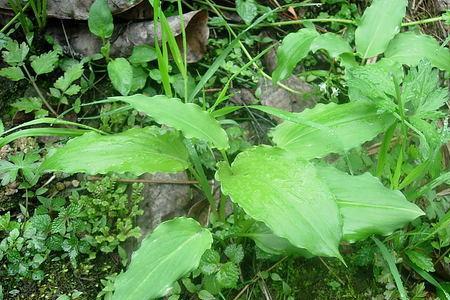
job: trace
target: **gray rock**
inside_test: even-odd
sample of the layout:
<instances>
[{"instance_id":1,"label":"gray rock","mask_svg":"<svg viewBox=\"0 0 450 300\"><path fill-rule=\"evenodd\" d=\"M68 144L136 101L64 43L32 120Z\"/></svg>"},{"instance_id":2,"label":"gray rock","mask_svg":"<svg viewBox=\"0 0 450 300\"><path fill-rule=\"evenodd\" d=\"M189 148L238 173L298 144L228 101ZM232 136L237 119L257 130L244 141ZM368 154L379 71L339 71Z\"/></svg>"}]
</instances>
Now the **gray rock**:
<instances>
[{"instance_id":1,"label":"gray rock","mask_svg":"<svg viewBox=\"0 0 450 300\"><path fill-rule=\"evenodd\" d=\"M159 224L164 221L177 216L181 216L186 214L191 203L191 194L189 185L179 184L162 184L158 183L154 184L148 183L144 183L143 195L144 199L141 203L141 208L145 213L137 219L137 224L141 229L144 237ZM184 172L171 174L167 173L146 174L142 176L142 179L151 180L162 180L166 181L175 180L179 181L188 180L187 174Z\"/></svg>"}]
</instances>

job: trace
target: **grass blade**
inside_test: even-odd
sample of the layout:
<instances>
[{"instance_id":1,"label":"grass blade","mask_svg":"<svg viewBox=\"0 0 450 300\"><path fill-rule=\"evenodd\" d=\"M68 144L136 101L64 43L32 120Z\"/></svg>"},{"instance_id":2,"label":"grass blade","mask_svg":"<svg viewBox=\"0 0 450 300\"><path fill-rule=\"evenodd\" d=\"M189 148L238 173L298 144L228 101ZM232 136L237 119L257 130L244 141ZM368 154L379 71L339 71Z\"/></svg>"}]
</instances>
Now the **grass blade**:
<instances>
[{"instance_id":1,"label":"grass blade","mask_svg":"<svg viewBox=\"0 0 450 300\"><path fill-rule=\"evenodd\" d=\"M394 257L392 254L387 248L381 241L374 237L372 237L373 240L380 250L381 253L388 265L395 282L398 290L400 294L400 298L403 300L408 300L407 292L406 291L403 285L400 274L396 266Z\"/></svg>"}]
</instances>

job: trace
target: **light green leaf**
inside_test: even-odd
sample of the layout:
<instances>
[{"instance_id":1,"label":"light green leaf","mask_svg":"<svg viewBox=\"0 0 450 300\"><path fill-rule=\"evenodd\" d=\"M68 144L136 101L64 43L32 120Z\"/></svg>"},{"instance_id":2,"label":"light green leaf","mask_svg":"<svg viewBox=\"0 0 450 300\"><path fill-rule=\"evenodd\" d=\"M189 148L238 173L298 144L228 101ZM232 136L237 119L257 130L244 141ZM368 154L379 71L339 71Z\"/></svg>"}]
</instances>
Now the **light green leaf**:
<instances>
[{"instance_id":1,"label":"light green leaf","mask_svg":"<svg viewBox=\"0 0 450 300\"><path fill-rule=\"evenodd\" d=\"M314 40L311 45L310 50L314 52L320 49L326 50L330 56L330 57L335 58L344 53L352 53L353 51L348 42L338 35L333 33L326 33L320 35L316 38Z\"/></svg>"},{"instance_id":2,"label":"light green leaf","mask_svg":"<svg viewBox=\"0 0 450 300\"><path fill-rule=\"evenodd\" d=\"M357 52L365 59L375 56L384 52L392 38L400 31L400 26L406 12L407 0L374 0L371 6L366 9L361 20L355 32L355 40Z\"/></svg>"},{"instance_id":3,"label":"light green leaf","mask_svg":"<svg viewBox=\"0 0 450 300\"><path fill-rule=\"evenodd\" d=\"M319 36L318 32L312 29L304 28L295 33L291 33L286 36L283 40L281 45L277 51L277 62L278 64L276 68L273 72L272 77L275 82L282 80L290 76L296 65L307 55L310 50L311 45L315 38Z\"/></svg>"},{"instance_id":4,"label":"light green leaf","mask_svg":"<svg viewBox=\"0 0 450 300\"><path fill-rule=\"evenodd\" d=\"M433 272L435 271L433 262L432 258L425 254L421 252L414 250L409 250L405 252L408 257L411 261L413 263L418 267L423 270L427 272Z\"/></svg>"},{"instance_id":5,"label":"light green leaf","mask_svg":"<svg viewBox=\"0 0 450 300\"><path fill-rule=\"evenodd\" d=\"M402 99L403 103L410 103L415 115L423 118L434 115L438 113L438 109L446 103L448 96L448 90L440 87L438 69L433 69L430 63L425 61L421 61L417 68L411 68L405 79L403 84Z\"/></svg>"},{"instance_id":6,"label":"light green leaf","mask_svg":"<svg viewBox=\"0 0 450 300\"><path fill-rule=\"evenodd\" d=\"M126 272L119 275L115 282L115 292L111 300L134 300L153 299L163 297L169 293L173 283L181 277L198 267L201 257L205 251L211 247L212 241L211 233L206 229L202 228L195 220L186 218L177 218L160 224L151 235L144 239L139 249L133 254L131 262Z\"/></svg>"},{"instance_id":7,"label":"light green leaf","mask_svg":"<svg viewBox=\"0 0 450 300\"><path fill-rule=\"evenodd\" d=\"M25 42L23 42L19 45L20 44L16 41L11 39L5 44L6 51L2 51L2 55L5 62L11 66L16 66L23 63L23 62L27 56L29 51L29 48Z\"/></svg>"},{"instance_id":8,"label":"light green leaf","mask_svg":"<svg viewBox=\"0 0 450 300\"><path fill-rule=\"evenodd\" d=\"M376 105L363 101L357 101L339 105L332 103L326 105L320 104L316 105L313 109L308 109L300 113L293 114L298 120L298 122L286 121L276 127L271 133L272 138L276 145L284 149L291 151L300 157L306 160L323 157L331 153L342 153L360 145L365 142L369 141L382 132L392 123L393 119L389 114L378 114Z\"/></svg>"},{"instance_id":9,"label":"light green leaf","mask_svg":"<svg viewBox=\"0 0 450 300\"><path fill-rule=\"evenodd\" d=\"M250 24L257 15L257 3L253 0L236 0L236 9L239 16L243 19L246 24Z\"/></svg>"},{"instance_id":10,"label":"light green leaf","mask_svg":"<svg viewBox=\"0 0 450 300\"><path fill-rule=\"evenodd\" d=\"M149 76L145 69L139 66L132 66L133 78L132 82L131 91L129 91L133 93L139 90L144 88L146 83Z\"/></svg>"},{"instance_id":11,"label":"light green leaf","mask_svg":"<svg viewBox=\"0 0 450 300\"><path fill-rule=\"evenodd\" d=\"M0 76L8 79L14 81L18 81L24 79L25 77L20 67L8 67L0 69Z\"/></svg>"},{"instance_id":12,"label":"light green leaf","mask_svg":"<svg viewBox=\"0 0 450 300\"><path fill-rule=\"evenodd\" d=\"M89 11L89 15L88 22L89 30L95 35L103 39L111 37L114 29L113 19L111 11L108 5L108 0L96 0L91 6Z\"/></svg>"},{"instance_id":13,"label":"light green leaf","mask_svg":"<svg viewBox=\"0 0 450 300\"><path fill-rule=\"evenodd\" d=\"M399 83L401 83L403 79L403 68L401 64L392 60L384 58L374 64L370 64L362 66L355 66L346 69L346 77L347 85L349 90L348 94L351 101L359 101L364 100L373 101L378 103L383 100L390 99L388 96L395 97L396 93L395 88L394 81L392 76L394 75Z\"/></svg>"},{"instance_id":14,"label":"light green leaf","mask_svg":"<svg viewBox=\"0 0 450 300\"><path fill-rule=\"evenodd\" d=\"M317 175L328 187L335 196L343 221L343 238L351 242L364 239L373 234L387 235L400 228L409 222L424 214L422 210L414 204L408 201L400 191L391 190L383 186L381 182L375 177L368 173L357 176L351 176L332 167L317 167Z\"/></svg>"},{"instance_id":15,"label":"light green leaf","mask_svg":"<svg viewBox=\"0 0 450 300\"><path fill-rule=\"evenodd\" d=\"M170 126L174 128L182 131L187 138L197 138L208 142L213 146L219 149L225 149L229 147L228 142L228 137L224 129L222 129L217 121L207 112L202 110L198 105L191 103L182 103L179 99L166 97L161 95L149 97L140 94L127 97L113 97L112 99L126 102L133 106L136 110L143 112L155 119L158 123Z\"/></svg>"},{"instance_id":16,"label":"light green leaf","mask_svg":"<svg viewBox=\"0 0 450 300\"><path fill-rule=\"evenodd\" d=\"M250 232L245 234L245 236L251 238L255 243L258 248L267 253L274 255L295 255L309 258L314 256L305 250L294 246L286 239L278 236L273 233L265 224L261 222L257 222L254 226L251 227Z\"/></svg>"},{"instance_id":17,"label":"light green leaf","mask_svg":"<svg viewBox=\"0 0 450 300\"><path fill-rule=\"evenodd\" d=\"M157 57L156 50L152 47L148 45L138 45L133 48L131 56L129 58L130 63L135 64L143 64L157 59Z\"/></svg>"},{"instance_id":18,"label":"light green leaf","mask_svg":"<svg viewBox=\"0 0 450 300\"><path fill-rule=\"evenodd\" d=\"M83 65L82 63L78 63L70 66L65 72L63 76L62 76L55 82L54 87L62 91L66 91L72 83L80 78L83 74Z\"/></svg>"},{"instance_id":19,"label":"light green leaf","mask_svg":"<svg viewBox=\"0 0 450 300\"><path fill-rule=\"evenodd\" d=\"M412 32L399 33L390 43L385 52L385 57L389 58L402 64L410 66L417 66L421 60L425 58L429 60L433 66L445 71L450 72L450 50L445 47L441 47L437 41L433 37L426 35L416 34Z\"/></svg>"},{"instance_id":20,"label":"light green leaf","mask_svg":"<svg viewBox=\"0 0 450 300\"><path fill-rule=\"evenodd\" d=\"M128 61L124 58L118 58L114 60L111 60L108 64L107 68L109 77L115 89L120 92L121 95L125 96L129 94L131 90L133 83L133 71L132 67Z\"/></svg>"},{"instance_id":21,"label":"light green leaf","mask_svg":"<svg viewBox=\"0 0 450 300\"><path fill-rule=\"evenodd\" d=\"M258 221L263 222L278 236L286 239L296 247L305 249L315 255L339 257L338 245L341 238L341 221L336 203L331 193L317 176L315 167L311 164L300 159L291 153L278 148L268 147L255 147L238 154L230 169L225 163L220 164L216 177L221 182L222 192L244 209L247 214Z\"/></svg>"},{"instance_id":22,"label":"light green leaf","mask_svg":"<svg viewBox=\"0 0 450 300\"><path fill-rule=\"evenodd\" d=\"M109 135L101 135L97 133L91 132L71 140L63 147L56 150L54 154L47 157L40 167L40 171L59 171L67 173L73 173L82 172L90 174L105 174L109 172L123 173L128 172L136 175L140 175L146 172L152 173L159 172L175 172L185 170L189 165L187 151L178 134L174 132L169 132L162 134L159 129L152 127L145 128L134 128L119 134Z\"/></svg>"},{"instance_id":23,"label":"light green leaf","mask_svg":"<svg viewBox=\"0 0 450 300\"><path fill-rule=\"evenodd\" d=\"M42 106L42 100L38 98L33 97L31 98L22 98L15 102L10 105L20 111L24 111L25 113L29 113L35 111L40 110Z\"/></svg>"},{"instance_id":24,"label":"light green leaf","mask_svg":"<svg viewBox=\"0 0 450 300\"><path fill-rule=\"evenodd\" d=\"M63 93L69 96L71 96L75 95L80 92L81 88L79 85L75 84L72 85Z\"/></svg>"},{"instance_id":25,"label":"light green leaf","mask_svg":"<svg viewBox=\"0 0 450 300\"><path fill-rule=\"evenodd\" d=\"M59 58L58 56L58 52L56 51L50 51L52 52L45 53L37 57L32 58L32 60L31 65L36 74L37 75L46 74L51 72L54 70Z\"/></svg>"}]
</instances>

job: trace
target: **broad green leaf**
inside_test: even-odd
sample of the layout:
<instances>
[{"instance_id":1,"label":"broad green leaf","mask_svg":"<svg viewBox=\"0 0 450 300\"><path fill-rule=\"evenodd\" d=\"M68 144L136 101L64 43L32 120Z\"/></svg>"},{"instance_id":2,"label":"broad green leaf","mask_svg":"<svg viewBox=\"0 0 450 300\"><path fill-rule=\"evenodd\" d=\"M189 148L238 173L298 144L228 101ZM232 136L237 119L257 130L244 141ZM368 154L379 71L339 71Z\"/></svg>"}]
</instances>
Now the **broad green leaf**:
<instances>
[{"instance_id":1,"label":"broad green leaf","mask_svg":"<svg viewBox=\"0 0 450 300\"><path fill-rule=\"evenodd\" d=\"M166 97L161 95L149 97L140 94L127 97L113 97L112 99L126 102L133 106L136 110L143 112L155 119L158 123L170 126L174 128L182 131L187 138L195 138L209 142L213 146L219 149L225 149L229 147L228 142L228 138L225 130L221 128L218 122L207 112L202 110L198 105L191 103L182 103L179 99Z\"/></svg>"},{"instance_id":2,"label":"broad green leaf","mask_svg":"<svg viewBox=\"0 0 450 300\"><path fill-rule=\"evenodd\" d=\"M236 0L236 9L239 16L243 19L246 24L250 24L257 15L257 3L253 0Z\"/></svg>"},{"instance_id":3,"label":"broad green leaf","mask_svg":"<svg viewBox=\"0 0 450 300\"><path fill-rule=\"evenodd\" d=\"M89 11L89 15L88 22L89 30L95 35L103 39L111 37L114 29L113 19L111 11L108 5L108 0L96 0L91 6Z\"/></svg>"},{"instance_id":4,"label":"broad green leaf","mask_svg":"<svg viewBox=\"0 0 450 300\"><path fill-rule=\"evenodd\" d=\"M114 87L121 95L125 96L129 94L132 88L133 84L133 71L132 67L128 61L124 58L116 58L118 59L111 60L108 64L107 69L110 80Z\"/></svg>"},{"instance_id":5,"label":"broad green leaf","mask_svg":"<svg viewBox=\"0 0 450 300\"><path fill-rule=\"evenodd\" d=\"M14 81L18 81L24 79L25 77L20 67L8 67L0 69L0 76L8 79Z\"/></svg>"},{"instance_id":6,"label":"broad green leaf","mask_svg":"<svg viewBox=\"0 0 450 300\"><path fill-rule=\"evenodd\" d=\"M175 172L185 170L188 166L188 156L187 151L178 134L174 132L161 133L160 129L150 127L145 128L134 128L119 134L109 135L101 135L97 133L91 132L71 140L63 147L58 149L51 155L46 158L40 167L41 171L59 171L67 173L75 173L82 172L90 174L105 174L109 172L123 173L128 172L136 175L140 175L146 172L152 173L157 172Z\"/></svg>"},{"instance_id":7,"label":"broad green leaf","mask_svg":"<svg viewBox=\"0 0 450 300\"><path fill-rule=\"evenodd\" d=\"M316 105L313 109L308 109L300 113L293 114L298 120L298 122L286 121L276 127L271 133L274 143L281 148L291 151L300 157L306 160L323 157L331 153L342 153L360 145L365 142L369 141L382 132L392 123L393 119L389 114L378 114L376 105L365 101L357 101L339 105L332 103L326 105L320 104Z\"/></svg>"},{"instance_id":8,"label":"broad green leaf","mask_svg":"<svg viewBox=\"0 0 450 300\"><path fill-rule=\"evenodd\" d=\"M157 57L156 50L152 47L148 45L138 45L133 48L131 56L129 58L130 63L135 64L143 64L157 59Z\"/></svg>"},{"instance_id":9,"label":"broad green leaf","mask_svg":"<svg viewBox=\"0 0 450 300\"><path fill-rule=\"evenodd\" d=\"M343 221L343 239L353 242L364 239L373 234L387 235L400 228L409 222L424 214L422 210L414 204L408 201L400 191L391 190L383 186L379 180L368 173L357 176L351 176L332 167L317 167L317 176L327 185L329 189L335 196Z\"/></svg>"},{"instance_id":10,"label":"broad green leaf","mask_svg":"<svg viewBox=\"0 0 450 300\"><path fill-rule=\"evenodd\" d=\"M216 176L221 183L221 187L224 194L230 196L231 200L243 208L248 215L255 219L264 223L278 236L286 239L296 247L304 249L315 255L339 257L338 245L341 238L341 221L337 205L332 194L317 176L315 167L311 164L300 159L291 153L278 148L260 146L240 153L230 167L223 163L220 166Z\"/></svg>"},{"instance_id":11,"label":"broad green leaf","mask_svg":"<svg viewBox=\"0 0 450 300\"><path fill-rule=\"evenodd\" d=\"M198 267L201 257L205 251L211 247L212 241L211 233L206 229L202 228L195 220L186 218L177 218L160 224L151 235L144 239L139 249L133 254L130 265L126 271L118 276L114 284L115 290L112 300L134 300L153 299L162 297L169 293L173 283L184 275Z\"/></svg>"},{"instance_id":12,"label":"broad green leaf","mask_svg":"<svg viewBox=\"0 0 450 300\"><path fill-rule=\"evenodd\" d=\"M83 74L83 65L82 63L78 63L69 67L65 72L63 76L62 76L55 82L54 87L64 92L70 87L72 83L80 78Z\"/></svg>"},{"instance_id":13,"label":"broad green leaf","mask_svg":"<svg viewBox=\"0 0 450 300\"><path fill-rule=\"evenodd\" d=\"M332 33L327 33L319 35L317 38L315 38L311 45L310 50L314 52L320 49L323 49L327 51L331 58L335 58L344 53L352 53L353 51L348 42L340 36L336 34Z\"/></svg>"},{"instance_id":14,"label":"broad green leaf","mask_svg":"<svg viewBox=\"0 0 450 300\"><path fill-rule=\"evenodd\" d=\"M45 53L39 56L32 58L31 66L37 75L46 74L51 72L54 70L59 58L57 52L55 51L50 51L52 52Z\"/></svg>"},{"instance_id":15,"label":"broad green leaf","mask_svg":"<svg viewBox=\"0 0 450 300\"><path fill-rule=\"evenodd\" d=\"M299 62L307 55L310 50L311 45L315 38L319 36L318 32L312 29L305 28L300 30L297 32L288 34L283 40L280 46L277 51L277 66L272 75L273 81L277 82L286 78L289 77L297 64Z\"/></svg>"},{"instance_id":16,"label":"broad green leaf","mask_svg":"<svg viewBox=\"0 0 450 300\"><path fill-rule=\"evenodd\" d=\"M355 40L357 52L365 59L375 56L384 52L392 38L400 31L400 26L406 12L407 0L374 0L370 7L367 8L364 13L360 23L355 32Z\"/></svg>"},{"instance_id":17,"label":"broad green leaf","mask_svg":"<svg viewBox=\"0 0 450 300\"><path fill-rule=\"evenodd\" d=\"M450 72L450 50L445 47L441 47L437 41L433 37L426 35L418 34L411 32L399 33L390 43L385 52L385 57L386 57L405 65L414 66L418 65L420 61L425 58L429 60L433 66L445 71Z\"/></svg>"}]
</instances>

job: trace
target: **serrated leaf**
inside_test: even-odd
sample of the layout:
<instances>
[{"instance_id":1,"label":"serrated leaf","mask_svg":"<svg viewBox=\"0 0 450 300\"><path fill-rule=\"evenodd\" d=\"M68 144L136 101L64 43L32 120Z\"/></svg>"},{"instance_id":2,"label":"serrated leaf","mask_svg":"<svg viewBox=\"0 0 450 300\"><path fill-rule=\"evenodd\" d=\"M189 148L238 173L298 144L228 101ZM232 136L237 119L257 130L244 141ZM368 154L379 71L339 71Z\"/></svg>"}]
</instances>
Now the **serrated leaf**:
<instances>
[{"instance_id":1,"label":"serrated leaf","mask_svg":"<svg viewBox=\"0 0 450 300\"><path fill-rule=\"evenodd\" d=\"M306 28L300 30L297 32L288 34L283 40L280 46L277 51L277 68L273 71L272 76L274 82L282 80L290 76L296 65L307 55L310 50L311 45L315 38L319 36L318 32L312 29Z\"/></svg>"},{"instance_id":2,"label":"serrated leaf","mask_svg":"<svg viewBox=\"0 0 450 300\"><path fill-rule=\"evenodd\" d=\"M315 38L311 45L310 49L313 53L321 49L327 51L331 58L335 58L344 53L352 53L353 51L348 42L338 35L333 33L327 33L319 35L317 38Z\"/></svg>"},{"instance_id":3,"label":"serrated leaf","mask_svg":"<svg viewBox=\"0 0 450 300\"><path fill-rule=\"evenodd\" d=\"M24 79L25 77L20 67L8 67L0 69L0 76L8 79L14 81L18 81Z\"/></svg>"},{"instance_id":4,"label":"serrated leaf","mask_svg":"<svg viewBox=\"0 0 450 300\"><path fill-rule=\"evenodd\" d=\"M63 93L69 96L71 96L75 95L80 92L81 88L80 86L76 84L73 84Z\"/></svg>"},{"instance_id":5,"label":"serrated leaf","mask_svg":"<svg viewBox=\"0 0 450 300\"><path fill-rule=\"evenodd\" d=\"M22 98L15 102L10 105L15 108L19 111L24 111L22 112L29 113L35 111L40 110L42 106L42 101L38 98L33 98Z\"/></svg>"},{"instance_id":6,"label":"serrated leaf","mask_svg":"<svg viewBox=\"0 0 450 300\"><path fill-rule=\"evenodd\" d=\"M395 97L396 94L394 81L392 76L394 75L399 83L401 83L404 75L402 65L398 62L383 58L375 64L370 64L363 66L356 66L347 68L346 73L346 80L349 92L348 93L351 101L359 101L364 100L373 101L379 103L384 100L389 99L389 97Z\"/></svg>"},{"instance_id":7,"label":"serrated leaf","mask_svg":"<svg viewBox=\"0 0 450 300\"><path fill-rule=\"evenodd\" d=\"M19 64L24 63L23 62L27 56L29 51L29 48L25 42L23 42L19 45L20 44L16 41L11 39L6 43L5 47L6 51L2 51L2 55L5 62L12 66L15 66Z\"/></svg>"},{"instance_id":8,"label":"serrated leaf","mask_svg":"<svg viewBox=\"0 0 450 300\"><path fill-rule=\"evenodd\" d=\"M390 59L409 66L417 66L421 60L425 58L429 60L433 66L445 71L450 72L450 50L445 47L441 47L437 41L433 37L426 35L418 34L411 32L399 33L390 43L385 52L385 57L390 58Z\"/></svg>"},{"instance_id":9,"label":"serrated leaf","mask_svg":"<svg viewBox=\"0 0 450 300\"><path fill-rule=\"evenodd\" d=\"M402 98L405 103L411 103L408 105L416 116L424 118L429 116L435 114L438 109L446 103L448 96L448 91L445 89L440 87L438 70L432 68L431 63L424 61L422 61L417 68L411 68L404 81L403 85Z\"/></svg>"},{"instance_id":10,"label":"serrated leaf","mask_svg":"<svg viewBox=\"0 0 450 300\"><path fill-rule=\"evenodd\" d=\"M235 288L239 279L239 275L240 275L239 269L234 263L230 262L229 262L222 265L216 274L215 277L217 281L222 288Z\"/></svg>"},{"instance_id":11,"label":"serrated leaf","mask_svg":"<svg viewBox=\"0 0 450 300\"><path fill-rule=\"evenodd\" d=\"M408 257L411 261L413 263L418 267L423 270L427 272L435 272L434 265L432 258L425 254L421 252L414 250L409 250L405 252Z\"/></svg>"},{"instance_id":12,"label":"serrated leaf","mask_svg":"<svg viewBox=\"0 0 450 300\"><path fill-rule=\"evenodd\" d=\"M151 235L144 239L139 249L133 254L131 262L126 272L119 275L114 284L116 288L112 300L132 300L153 299L165 296L170 290L174 282L197 267L204 252L211 247L212 241L211 233L206 229L202 228L195 220L186 218L177 218L160 224Z\"/></svg>"},{"instance_id":13,"label":"serrated leaf","mask_svg":"<svg viewBox=\"0 0 450 300\"><path fill-rule=\"evenodd\" d=\"M242 245L232 244L226 247L224 252L227 257L234 263L236 264L240 264L242 261L244 257L244 253Z\"/></svg>"},{"instance_id":14,"label":"serrated leaf","mask_svg":"<svg viewBox=\"0 0 450 300\"><path fill-rule=\"evenodd\" d=\"M383 186L379 180L368 173L357 176L351 176L332 167L317 167L317 175L326 185L335 196L343 221L343 238L352 242L364 239L373 234L387 235L424 214L422 210L414 204L408 201L400 191L391 190ZM364 191L360 194L356 191Z\"/></svg>"},{"instance_id":15,"label":"serrated leaf","mask_svg":"<svg viewBox=\"0 0 450 300\"><path fill-rule=\"evenodd\" d=\"M58 52L56 51L51 51L47 53L45 53L37 57L32 58L32 60L31 65L36 74L37 75L46 74L51 72L54 70L59 58L58 56Z\"/></svg>"},{"instance_id":16,"label":"serrated leaf","mask_svg":"<svg viewBox=\"0 0 450 300\"><path fill-rule=\"evenodd\" d=\"M230 167L221 163L215 177L221 182L221 187L224 194L230 196L233 202L242 207L247 214L258 221L264 222L276 235L286 239L296 247L305 249L315 255L339 257L338 244L341 238L341 221L337 206L331 193L317 176L315 167L311 164L300 159L291 153L278 148L270 147L254 147L239 154Z\"/></svg>"},{"instance_id":17,"label":"serrated leaf","mask_svg":"<svg viewBox=\"0 0 450 300\"><path fill-rule=\"evenodd\" d=\"M90 31L95 35L103 39L110 38L114 30L113 17L110 9L108 5L108 0L95 0L91 6L89 11L88 26Z\"/></svg>"},{"instance_id":18,"label":"serrated leaf","mask_svg":"<svg viewBox=\"0 0 450 300\"><path fill-rule=\"evenodd\" d=\"M392 38L400 31L400 26L406 12L407 0L374 0L371 5L371 6L366 9L358 26L355 32L355 40L357 52L365 59L375 56L384 52Z\"/></svg>"},{"instance_id":19,"label":"serrated leaf","mask_svg":"<svg viewBox=\"0 0 450 300\"><path fill-rule=\"evenodd\" d=\"M118 58L109 62L107 68L109 77L114 87L121 95L125 96L129 94L132 88L133 80L133 71L132 67L128 61L124 58Z\"/></svg>"},{"instance_id":20,"label":"serrated leaf","mask_svg":"<svg viewBox=\"0 0 450 300\"><path fill-rule=\"evenodd\" d=\"M146 172L154 173L157 172L175 172L185 170L189 165L187 151L178 134L174 132L160 133L160 130L152 127L145 128L134 128L118 134L110 135L101 135L97 133L91 132L71 140L63 147L56 150L54 154L46 158L40 167L40 171L59 171L67 173L73 173L84 172L90 174L105 174L109 172L123 173L128 172L136 175L140 175Z\"/></svg>"},{"instance_id":21,"label":"serrated leaf","mask_svg":"<svg viewBox=\"0 0 450 300\"><path fill-rule=\"evenodd\" d=\"M246 24L250 24L257 15L257 3L253 0L236 0L236 9L239 16L243 19Z\"/></svg>"},{"instance_id":22,"label":"serrated leaf","mask_svg":"<svg viewBox=\"0 0 450 300\"><path fill-rule=\"evenodd\" d=\"M339 105L332 103L324 105L320 104L316 105L313 109L308 109L300 113L292 114L299 122L294 122L286 121L276 127L271 133L272 138L276 145L284 149L291 151L300 157L306 160L323 157L328 154L333 153L342 153L360 145L365 142L370 140L383 131L392 123L393 119L389 114L379 114L376 105L363 101L357 101Z\"/></svg>"},{"instance_id":23,"label":"serrated leaf","mask_svg":"<svg viewBox=\"0 0 450 300\"><path fill-rule=\"evenodd\" d=\"M170 126L183 132L184 136L188 138L196 138L208 142L213 146L219 149L225 149L229 147L228 142L228 137L224 129L222 129L217 121L207 112L202 110L198 105L191 103L182 103L179 99L166 97L161 95L149 97L140 94L127 97L114 97L109 99L123 101L130 104L137 110L145 113L154 119L158 123Z\"/></svg>"},{"instance_id":24,"label":"serrated leaf","mask_svg":"<svg viewBox=\"0 0 450 300\"><path fill-rule=\"evenodd\" d=\"M46 214L42 215L37 215L33 216L30 220L34 228L36 228L36 230L40 232L44 232L48 230L50 227L52 221L51 220L50 216Z\"/></svg>"},{"instance_id":25,"label":"serrated leaf","mask_svg":"<svg viewBox=\"0 0 450 300\"><path fill-rule=\"evenodd\" d=\"M63 76L62 76L55 82L54 87L62 91L66 91L72 83L80 78L83 74L83 65L82 63L78 63L70 66L64 74Z\"/></svg>"}]
</instances>

